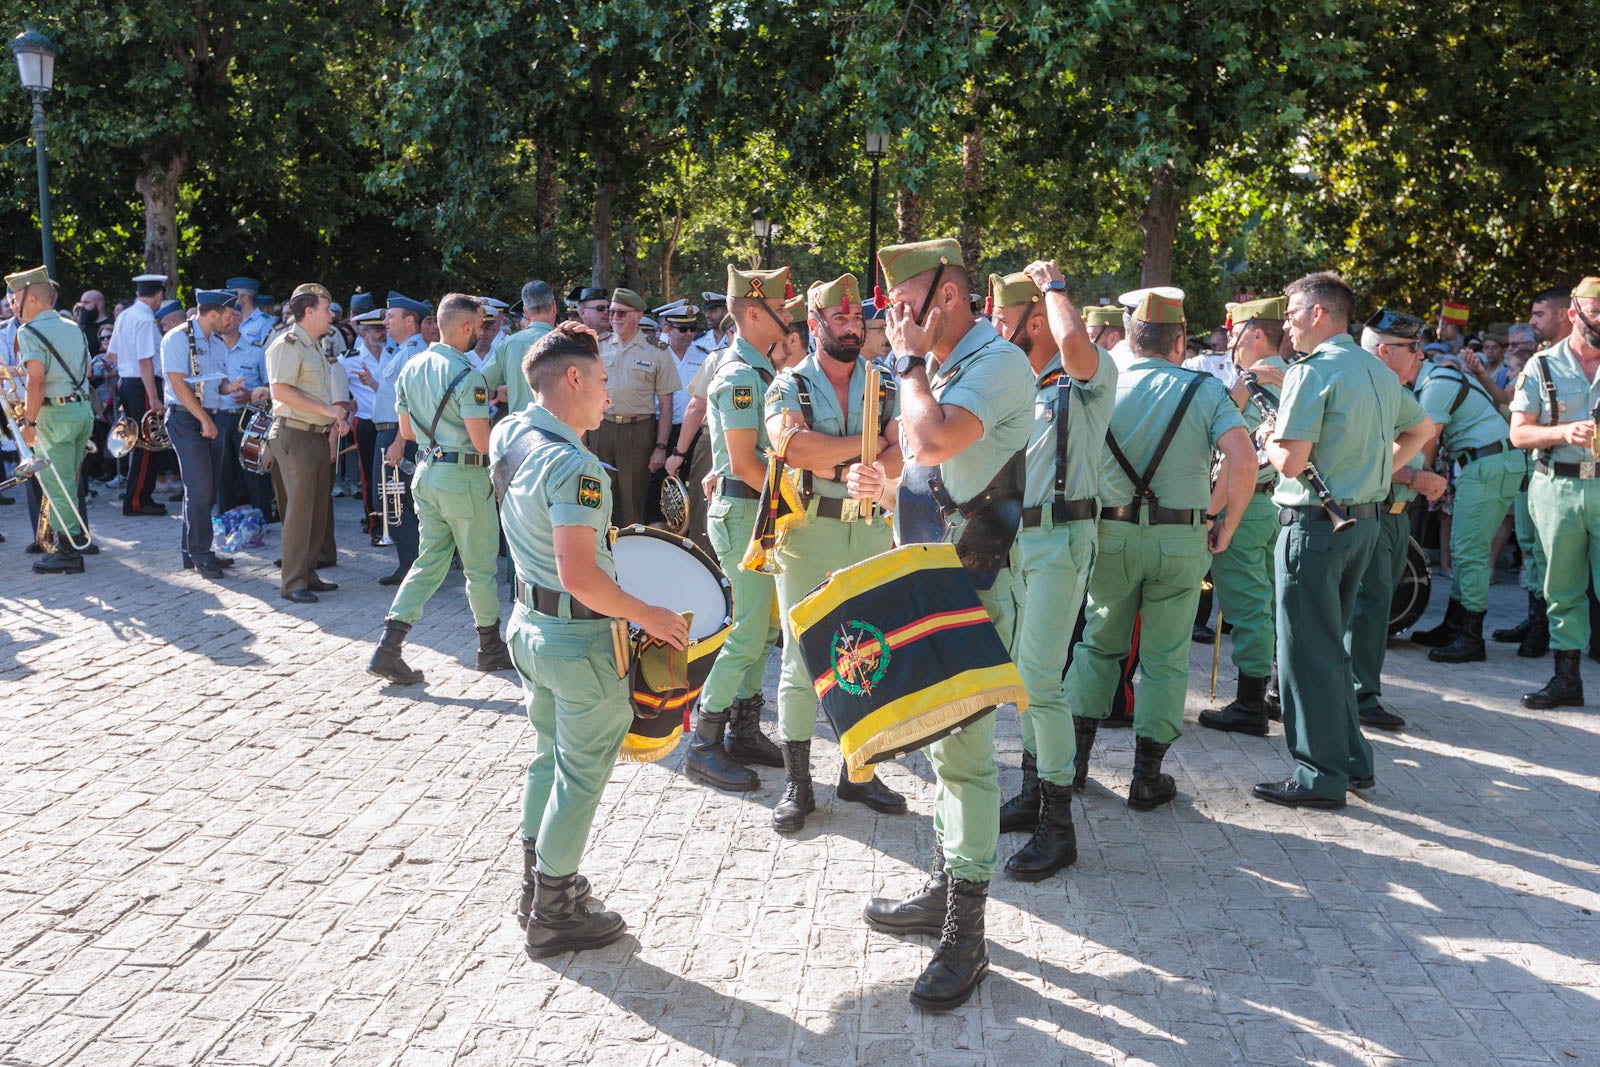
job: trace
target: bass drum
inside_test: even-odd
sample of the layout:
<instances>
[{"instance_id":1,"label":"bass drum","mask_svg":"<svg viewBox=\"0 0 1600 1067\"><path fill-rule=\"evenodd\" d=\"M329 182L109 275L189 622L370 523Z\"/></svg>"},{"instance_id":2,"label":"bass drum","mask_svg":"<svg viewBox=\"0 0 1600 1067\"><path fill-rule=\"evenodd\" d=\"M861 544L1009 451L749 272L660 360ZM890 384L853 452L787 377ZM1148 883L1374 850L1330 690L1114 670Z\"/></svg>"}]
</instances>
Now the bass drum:
<instances>
[{"instance_id":1,"label":"bass drum","mask_svg":"<svg viewBox=\"0 0 1600 1067\"><path fill-rule=\"evenodd\" d=\"M637 524L617 532L612 548L617 583L624 591L646 602L691 615L688 648L681 653L649 637L635 627L631 632L633 661L629 674L633 722L618 758L626 762L655 762L671 754L689 725L689 714L731 627L732 599L730 583L714 560L691 540Z\"/></svg>"},{"instance_id":2,"label":"bass drum","mask_svg":"<svg viewBox=\"0 0 1600 1067\"><path fill-rule=\"evenodd\" d=\"M1431 577L1423 549L1414 538L1409 538L1407 548L1405 568L1398 582L1392 599L1388 633L1392 637L1413 626L1425 613L1429 603L1431 588Z\"/></svg>"}]
</instances>

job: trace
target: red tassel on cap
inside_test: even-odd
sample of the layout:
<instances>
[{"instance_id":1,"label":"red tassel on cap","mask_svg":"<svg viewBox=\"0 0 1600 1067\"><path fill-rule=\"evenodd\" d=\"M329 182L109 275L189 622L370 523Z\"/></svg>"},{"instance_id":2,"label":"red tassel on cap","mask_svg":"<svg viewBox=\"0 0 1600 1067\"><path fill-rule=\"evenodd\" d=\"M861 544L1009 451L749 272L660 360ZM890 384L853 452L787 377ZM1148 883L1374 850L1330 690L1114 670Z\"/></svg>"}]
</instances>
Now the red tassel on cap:
<instances>
[{"instance_id":1,"label":"red tassel on cap","mask_svg":"<svg viewBox=\"0 0 1600 1067\"><path fill-rule=\"evenodd\" d=\"M850 310L851 301L850 300L850 295L848 290L844 290L842 295L841 308L844 313L848 313Z\"/></svg>"},{"instance_id":2,"label":"red tassel on cap","mask_svg":"<svg viewBox=\"0 0 1600 1067\"><path fill-rule=\"evenodd\" d=\"M881 287L875 284L874 289L873 305L876 310L885 310L888 306L888 301Z\"/></svg>"},{"instance_id":3,"label":"red tassel on cap","mask_svg":"<svg viewBox=\"0 0 1600 1067\"><path fill-rule=\"evenodd\" d=\"M1224 329L1231 331L1234 325L1231 310L1225 320Z\"/></svg>"},{"instance_id":4,"label":"red tassel on cap","mask_svg":"<svg viewBox=\"0 0 1600 1067\"><path fill-rule=\"evenodd\" d=\"M985 298L984 313L985 317L992 316L994 308L994 302L992 294Z\"/></svg>"},{"instance_id":5,"label":"red tassel on cap","mask_svg":"<svg viewBox=\"0 0 1600 1067\"><path fill-rule=\"evenodd\" d=\"M795 295L794 286L793 288L792 280L786 279L785 299L792 299Z\"/></svg>"}]
</instances>

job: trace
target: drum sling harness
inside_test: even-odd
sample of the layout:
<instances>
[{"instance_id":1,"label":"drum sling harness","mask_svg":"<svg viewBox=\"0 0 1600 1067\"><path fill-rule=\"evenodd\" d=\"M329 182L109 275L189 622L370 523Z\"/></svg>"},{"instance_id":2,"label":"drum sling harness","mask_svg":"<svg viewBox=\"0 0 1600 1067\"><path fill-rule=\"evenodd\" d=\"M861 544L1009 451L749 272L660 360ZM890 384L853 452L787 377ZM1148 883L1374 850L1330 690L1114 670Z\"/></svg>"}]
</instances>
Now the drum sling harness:
<instances>
[{"instance_id":1,"label":"drum sling harness","mask_svg":"<svg viewBox=\"0 0 1600 1067\"><path fill-rule=\"evenodd\" d=\"M1160 500L1151 487L1151 482L1156 474L1195 395L1204 382L1204 378L1200 372L1190 372L1193 376L1181 395L1176 411L1167 426L1143 474L1136 472L1116 440L1112 431L1108 428L1106 435L1106 443L1118 465L1133 484L1135 513L1140 506L1161 507Z\"/></svg>"},{"instance_id":2,"label":"drum sling harness","mask_svg":"<svg viewBox=\"0 0 1600 1067\"><path fill-rule=\"evenodd\" d=\"M424 452L432 458L437 459L457 455L457 453L447 453L437 446L436 430L446 406L460 382L474 369L469 365L458 372L445 389L434 414L427 432L429 443Z\"/></svg>"},{"instance_id":3,"label":"drum sling harness","mask_svg":"<svg viewBox=\"0 0 1600 1067\"><path fill-rule=\"evenodd\" d=\"M103 406L97 391L88 386L89 368L89 360L86 348L83 372L75 376L59 352L46 336L31 323L27 323L21 329L28 331L43 344L69 379L76 379L72 392L82 395L90 401L92 412L96 419L104 416Z\"/></svg>"},{"instance_id":4,"label":"drum sling harness","mask_svg":"<svg viewBox=\"0 0 1600 1067\"><path fill-rule=\"evenodd\" d=\"M878 435L883 437L891 420L889 413L891 406L890 402L895 395L896 385L889 377L880 376L878 395L879 413ZM811 382L800 374L794 371L793 376L798 386L797 397L803 419L808 429L814 426ZM813 471L801 471L801 486L804 497L809 500L814 490ZM836 464L831 480L842 484L850 464ZM846 406L844 417L846 436L850 436L848 429L848 411Z\"/></svg>"}]
</instances>

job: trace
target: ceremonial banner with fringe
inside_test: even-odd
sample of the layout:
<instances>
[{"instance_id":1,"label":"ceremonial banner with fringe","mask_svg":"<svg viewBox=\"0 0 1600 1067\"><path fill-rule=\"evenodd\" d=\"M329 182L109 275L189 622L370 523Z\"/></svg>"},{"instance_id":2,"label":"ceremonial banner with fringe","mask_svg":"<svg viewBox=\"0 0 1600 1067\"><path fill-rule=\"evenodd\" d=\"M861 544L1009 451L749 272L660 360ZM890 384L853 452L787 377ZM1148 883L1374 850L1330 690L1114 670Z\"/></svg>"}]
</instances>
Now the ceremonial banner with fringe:
<instances>
[{"instance_id":1,"label":"ceremonial banner with fringe","mask_svg":"<svg viewBox=\"0 0 1600 1067\"><path fill-rule=\"evenodd\" d=\"M852 781L869 780L872 765L925 746L974 721L1000 703L1012 702L1026 710L1025 686L951 544L914 544L898 548L838 571L789 611L792 631L824 712L836 731Z\"/></svg>"}]
</instances>

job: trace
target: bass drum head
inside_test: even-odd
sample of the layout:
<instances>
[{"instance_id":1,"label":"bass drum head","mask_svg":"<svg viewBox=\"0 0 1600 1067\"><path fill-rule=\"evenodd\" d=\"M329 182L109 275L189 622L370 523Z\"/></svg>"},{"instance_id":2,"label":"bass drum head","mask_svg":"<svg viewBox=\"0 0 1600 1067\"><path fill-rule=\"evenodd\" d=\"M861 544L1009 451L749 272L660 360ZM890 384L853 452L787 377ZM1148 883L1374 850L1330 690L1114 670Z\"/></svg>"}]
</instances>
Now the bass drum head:
<instances>
[{"instance_id":1,"label":"bass drum head","mask_svg":"<svg viewBox=\"0 0 1600 1067\"><path fill-rule=\"evenodd\" d=\"M618 586L648 604L663 606L680 613L693 612L689 636L694 641L714 636L731 622L732 597L729 583L715 563L691 541L661 531L633 525L618 532L612 551Z\"/></svg>"},{"instance_id":2,"label":"bass drum head","mask_svg":"<svg viewBox=\"0 0 1600 1067\"><path fill-rule=\"evenodd\" d=\"M1409 538L1407 548L1405 566L1392 597L1388 632L1390 636L1395 636L1414 625L1425 613L1429 602L1431 589L1431 576L1423 550L1414 538Z\"/></svg>"}]
</instances>

